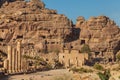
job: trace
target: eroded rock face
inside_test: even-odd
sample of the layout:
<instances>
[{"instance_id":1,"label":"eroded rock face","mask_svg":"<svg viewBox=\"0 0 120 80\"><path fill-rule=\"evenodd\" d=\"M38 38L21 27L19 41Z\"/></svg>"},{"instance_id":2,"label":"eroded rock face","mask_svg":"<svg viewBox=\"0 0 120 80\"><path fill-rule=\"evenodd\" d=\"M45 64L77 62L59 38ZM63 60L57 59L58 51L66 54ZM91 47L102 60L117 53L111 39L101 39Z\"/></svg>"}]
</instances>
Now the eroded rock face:
<instances>
[{"instance_id":1,"label":"eroded rock face","mask_svg":"<svg viewBox=\"0 0 120 80\"><path fill-rule=\"evenodd\" d=\"M93 52L112 52L116 54L116 53L120 48L120 28L116 25L114 21L110 20L108 17L104 16L100 16L96 17L91 17L90 19L86 20L82 17L78 17L76 25L76 27L81 29L80 35L79 38L82 42L83 40L83 43L88 44Z\"/></svg>"},{"instance_id":2,"label":"eroded rock face","mask_svg":"<svg viewBox=\"0 0 120 80\"><path fill-rule=\"evenodd\" d=\"M59 40L62 39L64 40L66 37L67 34L68 36L71 32L72 24L70 20L65 16L62 14L57 14L57 11L55 10L45 8L45 4L41 1L37 0L32 0L28 2L27 2L23 0L16 0L10 1L6 0L3 2L1 2L0 15L0 36L1 44L15 44L18 39L20 39L22 40L22 44L30 44L28 43L35 45L36 49L40 48L41 49L43 45L42 44L46 39L47 43L51 43L54 45L58 45L61 41ZM7 2L8 4L5 3Z\"/></svg>"},{"instance_id":3,"label":"eroded rock face","mask_svg":"<svg viewBox=\"0 0 120 80\"><path fill-rule=\"evenodd\" d=\"M83 45L84 44L88 44L90 47L91 51L98 53L99 52L111 52L115 54L120 50L120 28L116 25L114 21L110 20L108 17L104 16L92 17L88 20L85 20L84 17L78 17L76 25L76 27L74 27L72 21L70 21L67 17L62 14L57 14L57 11L55 10L45 8L45 4L40 0L32 0L28 2L27 2L23 0L2 0L4 1L0 3L1 8L0 9L0 44L1 46L6 45L13 45L18 41L16 40L21 40L24 48L26 53L32 52L33 51L36 53L41 53L39 52L43 49L48 50L46 49L51 49L55 51L57 50L61 50L61 45L65 47L66 48L72 49L76 49L80 50ZM64 45L61 43L65 43Z\"/></svg>"}]
</instances>

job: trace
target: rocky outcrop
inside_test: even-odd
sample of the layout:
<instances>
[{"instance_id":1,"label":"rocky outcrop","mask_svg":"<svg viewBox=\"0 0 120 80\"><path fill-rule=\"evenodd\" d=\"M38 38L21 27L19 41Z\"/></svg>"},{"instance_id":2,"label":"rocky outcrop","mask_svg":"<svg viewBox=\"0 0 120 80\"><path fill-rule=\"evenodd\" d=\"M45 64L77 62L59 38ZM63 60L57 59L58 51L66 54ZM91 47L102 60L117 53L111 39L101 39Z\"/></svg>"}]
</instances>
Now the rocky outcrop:
<instances>
[{"instance_id":1,"label":"rocky outcrop","mask_svg":"<svg viewBox=\"0 0 120 80\"><path fill-rule=\"evenodd\" d=\"M52 43L53 45L60 44L62 40L62 39L64 40L68 34L69 35L71 32L72 24L70 20L65 16L61 14L57 14L57 11L55 10L45 8L45 4L41 1L37 0L32 0L28 2L27 2L23 0L15 0L11 1L5 0L2 4L0 10L0 36L1 44L11 44L11 45L15 44L18 39L21 39L23 44L30 44L28 43L35 45L36 48L43 46L40 44L46 40L50 45ZM7 1L8 3L9 4L5 5ZM61 38L61 41L60 40Z\"/></svg>"},{"instance_id":2,"label":"rocky outcrop","mask_svg":"<svg viewBox=\"0 0 120 80\"><path fill-rule=\"evenodd\" d=\"M84 44L88 44L91 49L91 51L96 52L114 52L112 53L116 54L116 52L120 50L120 28L116 25L114 21L110 20L108 17L104 16L100 16L96 17L91 17L90 19L86 20L85 21L84 17L78 17L76 25L76 27L81 29L80 36L79 35L79 40L83 42Z\"/></svg>"},{"instance_id":3,"label":"rocky outcrop","mask_svg":"<svg viewBox=\"0 0 120 80\"><path fill-rule=\"evenodd\" d=\"M39 53L43 51L49 50L51 51L59 50L59 51L65 48L74 49L78 49L80 52L80 50L83 45L84 44L88 44L92 52L99 53L104 53L111 54L110 51L113 54L116 54L120 49L120 28L116 25L114 21L110 20L109 18L105 16L92 17L86 21L83 16L82 18L81 16L77 18L77 22L75 26L74 27L72 21L68 19L65 15L61 14L57 14L57 11L55 10L45 8L45 4L40 0L32 0L27 2L23 0L2 0L0 3L0 46L12 45L14 46L17 41L20 40L22 41L22 48L26 50L24 51L27 53L34 51L35 53Z\"/></svg>"}]
</instances>

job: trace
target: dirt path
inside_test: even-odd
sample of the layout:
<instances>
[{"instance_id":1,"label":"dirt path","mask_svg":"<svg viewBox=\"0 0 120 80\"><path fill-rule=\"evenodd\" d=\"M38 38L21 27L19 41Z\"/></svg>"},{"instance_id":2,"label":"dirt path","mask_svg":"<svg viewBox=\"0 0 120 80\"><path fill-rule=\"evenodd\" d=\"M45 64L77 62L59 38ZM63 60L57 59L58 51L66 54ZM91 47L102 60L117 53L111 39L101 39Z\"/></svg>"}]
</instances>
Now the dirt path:
<instances>
[{"instance_id":1,"label":"dirt path","mask_svg":"<svg viewBox=\"0 0 120 80\"><path fill-rule=\"evenodd\" d=\"M27 74L23 75L25 74L21 75L16 75L10 76L7 78L1 79L4 80L53 80L57 78L61 78L59 77L64 76L67 78L71 78L72 76L72 72L70 72L66 69L60 69L58 70L53 70L41 72L31 73L32 74Z\"/></svg>"}]
</instances>

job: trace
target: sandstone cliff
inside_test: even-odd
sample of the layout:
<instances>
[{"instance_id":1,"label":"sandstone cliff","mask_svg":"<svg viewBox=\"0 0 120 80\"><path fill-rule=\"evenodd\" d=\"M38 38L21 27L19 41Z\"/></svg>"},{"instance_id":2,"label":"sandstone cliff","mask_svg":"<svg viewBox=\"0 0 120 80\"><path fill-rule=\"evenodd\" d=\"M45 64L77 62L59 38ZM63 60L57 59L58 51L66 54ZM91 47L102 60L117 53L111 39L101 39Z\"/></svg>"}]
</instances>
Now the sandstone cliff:
<instances>
[{"instance_id":1,"label":"sandstone cliff","mask_svg":"<svg viewBox=\"0 0 120 80\"><path fill-rule=\"evenodd\" d=\"M61 44L63 48L76 49L80 50L83 44L88 44L92 52L100 53L101 52L107 52L107 54L111 54L108 52L112 52L114 54L116 54L120 49L120 28L116 25L114 21L110 20L109 18L105 16L91 17L90 19L86 20L85 21L84 17L78 17L77 20L76 27L74 27L72 21L69 20L65 15L61 14L57 14L57 11L55 10L45 8L45 4L40 0L32 0L27 2L23 0L3 0L0 4L0 46L3 46L10 45L14 46L18 40L21 40L22 42L22 48L23 48L28 52L34 51L36 53L41 53L39 52L43 49L56 49L60 51L61 49Z\"/></svg>"},{"instance_id":2,"label":"sandstone cliff","mask_svg":"<svg viewBox=\"0 0 120 80\"><path fill-rule=\"evenodd\" d=\"M110 20L108 17L104 16L100 16L96 17L91 17L90 19L86 20L85 21L84 17L78 17L77 20L76 27L81 29L80 36L79 34L79 39L84 43L88 44L93 52L112 52L116 54L116 52L120 50L120 28L116 25L114 21Z\"/></svg>"},{"instance_id":3,"label":"sandstone cliff","mask_svg":"<svg viewBox=\"0 0 120 80\"><path fill-rule=\"evenodd\" d=\"M57 14L57 11L55 10L45 8L45 4L41 1L37 0L32 0L28 2L27 2L23 0L15 0L11 1L7 0L3 0L5 1L1 2L0 15L0 41L1 45L5 44L6 45L10 44L11 45L15 44L18 39L22 40L22 44L32 44L37 48L35 49L39 48L38 49L42 48L42 41L43 43L46 39L47 41L47 43L55 43L60 44L62 40L60 39L65 39L65 37L71 33L72 23L67 17L62 14Z\"/></svg>"}]
</instances>

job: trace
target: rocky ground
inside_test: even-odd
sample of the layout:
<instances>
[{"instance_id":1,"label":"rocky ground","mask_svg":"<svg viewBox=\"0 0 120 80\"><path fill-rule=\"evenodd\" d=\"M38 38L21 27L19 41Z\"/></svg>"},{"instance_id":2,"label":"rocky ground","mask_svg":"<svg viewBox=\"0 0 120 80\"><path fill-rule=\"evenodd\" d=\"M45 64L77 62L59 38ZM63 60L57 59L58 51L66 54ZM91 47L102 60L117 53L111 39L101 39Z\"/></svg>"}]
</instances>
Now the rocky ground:
<instances>
[{"instance_id":1,"label":"rocky ground","mask_svg":"<svg viewBox=\"0 0 120 80\"><path fill-rule=\"evenodd\" d=\"M61 69L59 70L53 70L41 72L33 73L29 74L17 75L10 76L6 78L2 79L3 80L56 80L58 78L62 78L60 77L64 76L69 79L72 78L72 74L74 73L70 72L68 71L70 70L65 69Z\"/></svg>"},{"instance_id":2,"label":"rocky ground","mask_svg":"<svg viewBox=\"0 0 120 80\"><path fill-rule=\"evenodd\" d=\"M39 72L28 74L15 75L7 76L9 77L5 77L1 80L101 80L97 74L99 71L97 70L92 69L94 68L92 67L84 66L85 69L89 68L89 69L95 70L93 72L84 73L80 73L74 72L68 69L60 69L47 71ZM111 71L110 70L111 76L109 80L120 80L120 71L112 70Z\"/></svg>"},{"instance_id":3,"label":"rocky ground","mask_svg":"<svg viewBox=\"0 0 120 80\"><path fill-rule=\"evenodd\" d=\"M17 75L10 76L6 78L2 79L3 80L88 80L86 79L92 80L96 80L94 79L100 80L98 76L96 74L92 73L93 74L89 73L82 73L84 74L73 73L73 72L66 69L62 69L58 70L54 70L42 72L33 73L31 74Z\"/></svg>"}]
</instances>

